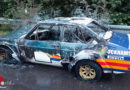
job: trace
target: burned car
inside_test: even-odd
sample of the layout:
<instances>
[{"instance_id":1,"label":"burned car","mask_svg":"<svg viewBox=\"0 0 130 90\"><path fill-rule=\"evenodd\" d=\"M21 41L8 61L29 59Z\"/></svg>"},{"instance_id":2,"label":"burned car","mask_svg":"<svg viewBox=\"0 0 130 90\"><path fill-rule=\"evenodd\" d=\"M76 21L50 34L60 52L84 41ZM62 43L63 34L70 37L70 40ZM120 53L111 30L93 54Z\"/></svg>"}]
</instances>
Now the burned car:
<instances>
[{"instance_id":1,"label":"burned car","mask_svg":"<svg viewBox=\"0 0 130 90\"><path fill-rule=\"evenodd\" d=\"M29 62L49 65L61 67L67 67L68 69L69 70L74 72L78 78L89 81L97 81L101 79L103 73L113 73L118 74L128 72L128 70L130 66L130 35L128 35L116 32L111 31L106 27L100 24L96 21L90 18L78 17L64 18L60 17L62 18L55 18L37 22L37 24L30 24L18 30L14 31L11 33L0 37L0 61L6 63L11 63L23 61Z\"/></svg>"}]
</instances>

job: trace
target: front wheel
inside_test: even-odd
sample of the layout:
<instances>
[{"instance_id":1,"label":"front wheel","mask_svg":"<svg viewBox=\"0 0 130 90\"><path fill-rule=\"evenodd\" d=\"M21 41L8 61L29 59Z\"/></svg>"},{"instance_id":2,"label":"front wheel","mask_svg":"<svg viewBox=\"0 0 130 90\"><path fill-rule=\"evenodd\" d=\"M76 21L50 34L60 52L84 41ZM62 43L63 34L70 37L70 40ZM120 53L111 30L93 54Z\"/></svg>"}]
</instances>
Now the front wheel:
<instances>
[{"instance_id":1,"label":"front wheel","mask_svg":"<svg viewBox=\"0 0 130 90\"><path fill-rule=\"evenodd\" d=\"M76 65L75 69L76 75L78 78L88 81L99 81L101 79L102 75L102 69L96 62L88 60L82 60L84 61L79 61Z\"/></svg>"}]
</instances>

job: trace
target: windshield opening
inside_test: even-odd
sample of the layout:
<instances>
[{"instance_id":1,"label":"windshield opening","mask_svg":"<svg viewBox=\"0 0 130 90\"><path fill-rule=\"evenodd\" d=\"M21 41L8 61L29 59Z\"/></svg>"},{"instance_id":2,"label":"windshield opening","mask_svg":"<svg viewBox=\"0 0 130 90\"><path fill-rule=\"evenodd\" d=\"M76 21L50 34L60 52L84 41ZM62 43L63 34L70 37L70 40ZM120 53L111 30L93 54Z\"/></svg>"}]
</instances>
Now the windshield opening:
<instances>
[{"instance_id":1,"label":"windshield opening","mask_svg":"<svg viewBox=\"0 0 130 90\"><path fill-rule=\"evenodd\" d=\"M92 22L93 23L91 23L86 26L92 29L92 30L98 34L102 32L107 32L105 30L98 25Z\"/></svg>"},{"instance_id":2,"label":"windshield opening","mask_svg":"<svg viewBox=\"0 0 130 90\"><path fill-rule=\"evenodd\" d=\"M106 27L102 25L101 25L95 21L94 21L86 26L88 26L88 27L92 29L95 33L97 33L98 36L104 39L110 39L112 36L112 31L108 31L110 30Z\"/></svg>"}]
</instances>

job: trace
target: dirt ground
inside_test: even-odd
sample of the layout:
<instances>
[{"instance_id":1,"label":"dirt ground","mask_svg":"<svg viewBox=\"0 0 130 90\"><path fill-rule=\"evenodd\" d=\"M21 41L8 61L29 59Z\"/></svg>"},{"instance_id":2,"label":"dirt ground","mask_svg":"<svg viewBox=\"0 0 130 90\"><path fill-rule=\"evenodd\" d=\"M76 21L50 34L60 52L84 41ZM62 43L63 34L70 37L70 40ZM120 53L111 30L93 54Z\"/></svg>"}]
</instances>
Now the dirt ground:
<instances>
[{"instance_id":1,"label":"dirt ground","mask_svg":"<svg viewBox=\"0 0 130 90\"><path fill-rule=\"evenodd\" d=\"M2 89L1 87L0 90L129 90L130 86L130 77L129 79L130 73L128 73L120 75L104 75L103 79L99 82L92 83L79 80L78 80L69 72L60 68L50 66L35 64L27 64L23 65L15 65L17 66L11 65L0 65L0 76L3 76L3 78L5 82L10 81L14 84L11 84Z\"/></svg>"}]
</instances>

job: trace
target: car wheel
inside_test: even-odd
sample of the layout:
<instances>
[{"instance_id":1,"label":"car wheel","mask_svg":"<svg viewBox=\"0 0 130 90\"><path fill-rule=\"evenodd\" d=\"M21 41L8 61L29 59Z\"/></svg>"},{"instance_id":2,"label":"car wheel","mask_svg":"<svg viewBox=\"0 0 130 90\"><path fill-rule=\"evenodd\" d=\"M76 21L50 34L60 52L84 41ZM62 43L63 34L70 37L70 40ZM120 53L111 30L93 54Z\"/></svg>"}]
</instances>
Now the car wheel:
<instances>
[{"instance_id":1,"label":"car wheel","mask_svg":"<svg viewBox=\"0 0 130 90\"><path fill-rule=\"evenodd\" d=\"M2 48L0 48L0 62L6 64L17 64L19 62L13 58L12 55L12 51L8 49Z\"/></svg>"},{"instance_id":2,"label":"car wheel","mask_svg":"<svg viewBox=\"0 0 130 90\"><path fill-rule=\"evenodd\" d=\"M102 75L102 69L96 62L88 60L82 60L84 61L80 61L76 64L75 71L77 78L88 81L99 81L101 79Z\"/></svg>"}]
</instances>

